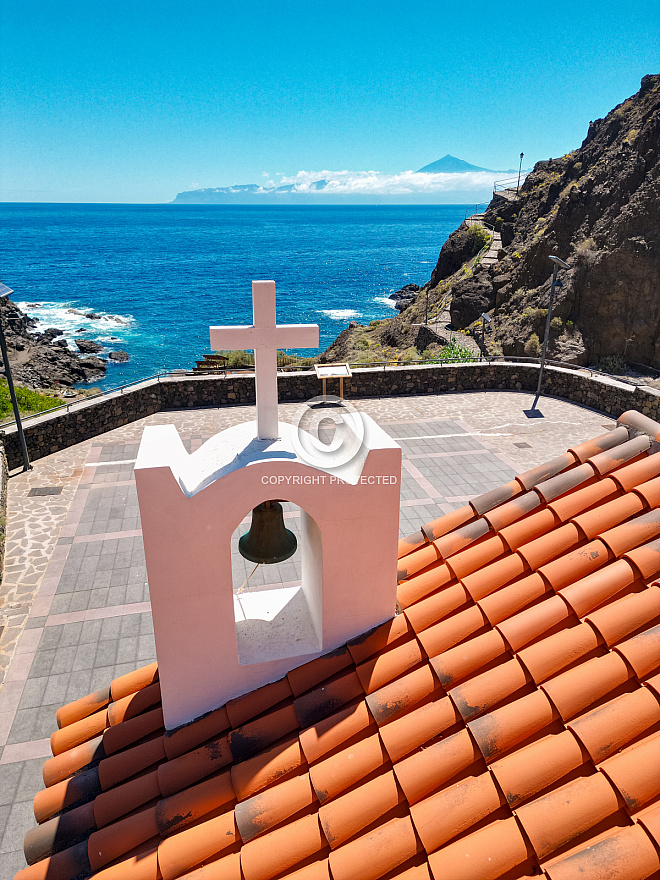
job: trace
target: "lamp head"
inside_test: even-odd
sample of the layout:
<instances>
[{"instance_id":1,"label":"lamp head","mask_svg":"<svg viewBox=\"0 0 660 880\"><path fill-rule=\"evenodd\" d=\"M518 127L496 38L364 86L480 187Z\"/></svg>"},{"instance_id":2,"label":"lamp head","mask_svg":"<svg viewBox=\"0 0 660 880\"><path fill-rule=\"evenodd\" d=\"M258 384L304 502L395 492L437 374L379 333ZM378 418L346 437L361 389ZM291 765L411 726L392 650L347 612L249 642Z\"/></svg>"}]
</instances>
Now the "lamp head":
<instances>
[{"instance_id":1,"label":"lamp head","mask_svg":"<svg viewBox=\"0 0 660 880\"><path fill-rule=\"evenodd\" d=\"M553 255L548 258L553 261L563 268L566 269L570 269L571 265L567 263L558 257Z\"/></svg>"}]
</instances>

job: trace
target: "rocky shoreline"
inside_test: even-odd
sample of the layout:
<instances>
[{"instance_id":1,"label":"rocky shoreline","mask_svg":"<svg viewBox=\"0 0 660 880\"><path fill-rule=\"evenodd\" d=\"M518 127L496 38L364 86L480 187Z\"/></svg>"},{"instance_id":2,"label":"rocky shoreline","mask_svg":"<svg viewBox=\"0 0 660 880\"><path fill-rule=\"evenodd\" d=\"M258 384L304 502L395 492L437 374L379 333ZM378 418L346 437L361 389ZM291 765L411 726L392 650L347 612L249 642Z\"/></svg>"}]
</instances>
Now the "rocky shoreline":
<instances>
[{"instance_id":1,"label":"rocky shoreline","mask_svg":"<svg viewBox=\"0 0 660 880\"><path fill-rule=\"evenodd\" d=\"M74 340L79 352L71 350L62 330L57 328L48 328L41 333L38 329L38 322L8 299L0 300L0 310L7 346L9 361L15 383L29 388L43 390L64 390L78 384L91 384L104 378L109 362L97 355L104 350L104 346L88 338L78 337ZM130 357L126 351L110 351L106 357L117 362L126 362ZM80 315L88 319L99 319L103 316L91 312L87 313L81 311ZM4 365L0 362L0 373L4 375ZM77 332L88 333L83 327Z\"/></svg>"}]
</instances>

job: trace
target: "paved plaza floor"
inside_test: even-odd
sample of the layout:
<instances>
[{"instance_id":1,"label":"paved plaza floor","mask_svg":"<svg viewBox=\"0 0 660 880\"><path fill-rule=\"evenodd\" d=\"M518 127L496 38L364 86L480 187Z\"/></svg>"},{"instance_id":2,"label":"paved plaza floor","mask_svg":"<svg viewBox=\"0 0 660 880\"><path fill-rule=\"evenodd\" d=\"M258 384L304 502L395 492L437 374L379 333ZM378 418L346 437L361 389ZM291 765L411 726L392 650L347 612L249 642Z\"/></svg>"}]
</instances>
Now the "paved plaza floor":
<instances>
[{"instance_id":1,"label":"paved plaza floor","mask_svg":"<svg viewBox=\"0 0 660 880\"><path fill-rule=\"evenodd\" d=\"M34 824L31 800L40 788L43 759L50 755L49 736L56 727L56 708L110 683L111 679L156 659L147 578L133 468L144 426L174 423L191 453L219 430L255 418L253 406L161 412L37 461L32 471L10 477L5 574L0 594L0 677L4 678L0 695L0 880L8 880L25 864L22 850L23 836ZM476 392L356 401L356 407L372 416L403 448L400 523L402 536L529 468L557 456L574 443L602 434L615 424L612 419L584 407L553 399L541 400L542 418L528 418L524 411L531 406L530 394L510 392ZM274 584L292 586L300 576L295 557L279 566L260 566L243 590L250 591ZM237 554L238 529L233 540L234 589L239 587L254 567ZM297 509L286 505L286 526L297 531ZM280 405L280 420L292 420L297 405Z\"/></svg>"}]
</instances>

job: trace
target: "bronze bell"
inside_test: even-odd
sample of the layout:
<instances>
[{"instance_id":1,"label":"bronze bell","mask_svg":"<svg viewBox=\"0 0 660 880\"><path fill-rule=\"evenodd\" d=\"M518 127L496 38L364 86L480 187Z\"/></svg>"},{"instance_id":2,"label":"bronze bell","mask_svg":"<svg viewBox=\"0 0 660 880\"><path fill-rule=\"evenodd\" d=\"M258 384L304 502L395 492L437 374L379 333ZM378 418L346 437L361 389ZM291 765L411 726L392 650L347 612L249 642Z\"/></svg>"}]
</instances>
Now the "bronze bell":
<instances>
[{"instance_id":1,"label":"bronze bell","mask_svg":"<svg viewBox=\"0 0 660 880\"><path fill-rule=\"evenodd\" d=\"M242 556L251 562L267 564L274 564L284 561L292 556L297 548L297 541L295 535L284 526L282 505L277 501L265 501L253 509L250 530L239 539L238 549Z\"/></svg>"}]
</instances>

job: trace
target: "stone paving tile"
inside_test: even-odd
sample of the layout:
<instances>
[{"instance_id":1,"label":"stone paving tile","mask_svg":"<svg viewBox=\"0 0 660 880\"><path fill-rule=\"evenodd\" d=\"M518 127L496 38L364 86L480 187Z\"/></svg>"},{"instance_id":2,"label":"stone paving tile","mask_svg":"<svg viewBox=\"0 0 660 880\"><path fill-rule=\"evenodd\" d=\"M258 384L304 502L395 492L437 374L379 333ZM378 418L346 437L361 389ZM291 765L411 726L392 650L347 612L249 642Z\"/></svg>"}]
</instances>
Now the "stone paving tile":
<instances>
[{"instance_id":1,"label":"stone paving tile","mask_svg":"<svg viewBox=\"0 0 660 880\"><path fill-rule=\"evenodd\" d=\"M223 428L255 417L253 407L230 408L160 413L36 462L33 472L12 477L9 488L8 542L5 578L0 597L5 628L0 643L0 677L8 669L0 697L0 878L9 878L24 865L22 836L33 824L32 797L42 787L41 768L58 706L108 684L111 679L156 658L133 466L141 435L146 424L175 424L189 452ZM401 443L404 453L400 516L401 535L416 531L420 525L463 504L470 497L502 483L516 473L561 453L573 443L602 433L614 421L585 408L548 398L540 403L544 419L528 420L522 411L531 405L530 395L511 393L476 393L358 401L357 406L377 419ZM280 565L259 568L244 587L245 591L300 581L300 567L296 556ZM249 575L253 567L237 553L238 537L249 525L249 515L231 538L234 588ZM62 495L27 498L31 486L63 485ZM299 513L293 505L285 504L285 523L296 535L299 531ZM280 418L290 421L298 406L281 405Z\"/></svg>"}]
</instances>

